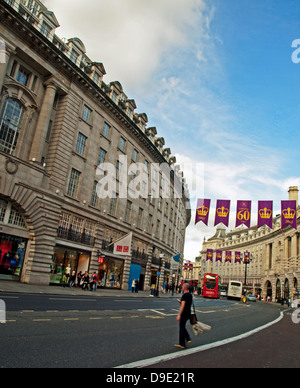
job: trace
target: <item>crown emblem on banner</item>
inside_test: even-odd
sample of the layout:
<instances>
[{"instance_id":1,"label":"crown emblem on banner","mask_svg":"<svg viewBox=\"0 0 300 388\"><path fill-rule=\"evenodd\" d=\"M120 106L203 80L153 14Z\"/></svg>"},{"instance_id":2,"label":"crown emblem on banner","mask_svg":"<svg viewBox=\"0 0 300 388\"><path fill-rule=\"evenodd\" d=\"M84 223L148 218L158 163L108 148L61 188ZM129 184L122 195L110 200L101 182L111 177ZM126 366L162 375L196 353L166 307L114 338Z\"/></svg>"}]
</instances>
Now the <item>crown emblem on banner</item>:
<instances>
[{"instance_id":1,"label":"crown emblem on banner","mask_svg":"<svg viewBox=\"0 0 300 388\"><path fill-rule=\"evenodd\" d=\"M293 209L289 208L282 210L283 217L286 219L290 219L290 220L294 219L295 215L296 215L296 211Z\"/></svg>"},{"instance_id":2,"label":"crown emblem on banner","mask_svg":"<svg viewBox=\"0 0 300 388\"><path fill-rule=\"evenodd\" d=\"M206 217L209 211L209 209L203 205L202 207L197 209L197 212L199 216L204 216Z\"/></svg>"},{"instance_id":3,"label":"crown emblem on banner","mask_svg":"<svg viewBox=\"0 0 300 388\"><path fill-rule=\"evenodd\" d=\"M272 211L271 209L263 208L265 209L261 209L259 212L261 218L264 219L270 219L272 216Z\"/></svg>"},{"instance_id":4,"label":"crown emblem on banner","mask_svg":"<svg viewBox=\"0 0 300 388\"><path fill-rule=\"evenodd\" d=\"M218 207L217 212L218 217L221 217L226 218L227 217L229 213L229 209L228 209L224 207L220 208L219 209Z\"/></svg>"}]
</instances>

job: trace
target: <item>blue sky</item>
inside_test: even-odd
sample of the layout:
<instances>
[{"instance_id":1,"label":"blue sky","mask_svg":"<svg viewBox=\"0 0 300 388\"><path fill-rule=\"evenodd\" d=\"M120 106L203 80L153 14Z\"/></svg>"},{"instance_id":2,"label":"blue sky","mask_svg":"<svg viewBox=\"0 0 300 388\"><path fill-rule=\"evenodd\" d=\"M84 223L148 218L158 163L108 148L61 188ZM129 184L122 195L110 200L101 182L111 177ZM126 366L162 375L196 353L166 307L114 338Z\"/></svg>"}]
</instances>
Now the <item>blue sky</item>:
<instances>
[{"instance_id":1,"label":"blue sky","mask_svg":"<svg viewBox=\"0 0 300 388\"><path fill-rule=\"evenodd\" d=\"M163 136L180 164L186 167L184 173L189 182L193 178L201 182L201 188L197 187L197 193L191 188L192 210L192 221L187 231L185 259L193 259L198 255L204 237L209 237L214 233L212 208L210 227L193 224L197 196L211 198L213 208L217 199L232 199L232 220L230 228L234 228L234 214L236 199L253 200L253 226L256 221L256 201L261 200L274 200L274 210L279 209L281 199L287 199L289 186L300 185L299 159L300 155L300 64L292 63L292 42L300 37L300 2L296 0L153 0L149 2L145 0L87 0L83 3L79 0L44 0L45 5L55 13L61 25L57 32L59 36L68 38L77 36L83 41L92 60L103 62L107 72L104 81L108 83L115 80L120 81L128 97L134 99L137 105L137 113L146 112L149 119L148 126L156 126L159 136ZM197 164L203 166L204 186L201 177L195 176L190 166Z\"/></svg>"}]
</instances>

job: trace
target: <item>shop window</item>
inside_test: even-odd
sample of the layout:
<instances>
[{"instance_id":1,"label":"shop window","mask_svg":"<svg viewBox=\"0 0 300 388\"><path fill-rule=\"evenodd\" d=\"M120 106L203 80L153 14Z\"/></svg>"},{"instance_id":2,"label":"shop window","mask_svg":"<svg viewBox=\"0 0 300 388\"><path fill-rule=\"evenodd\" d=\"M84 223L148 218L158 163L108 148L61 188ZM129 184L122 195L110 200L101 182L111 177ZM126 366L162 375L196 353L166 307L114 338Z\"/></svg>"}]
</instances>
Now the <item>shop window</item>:
<instances>
[{"instance_id":1,"label":"shop window","mask_svg":"<svg viewBox=\"0 0 300 388\"><path fill-rule=\"evenodd\" d=\"M0 274L2 278L9 279L16 279L20 276L26 249L26 245L27 241L26 239L15 236L3 234L0 234Z\"/></svg>"}]
</instances>

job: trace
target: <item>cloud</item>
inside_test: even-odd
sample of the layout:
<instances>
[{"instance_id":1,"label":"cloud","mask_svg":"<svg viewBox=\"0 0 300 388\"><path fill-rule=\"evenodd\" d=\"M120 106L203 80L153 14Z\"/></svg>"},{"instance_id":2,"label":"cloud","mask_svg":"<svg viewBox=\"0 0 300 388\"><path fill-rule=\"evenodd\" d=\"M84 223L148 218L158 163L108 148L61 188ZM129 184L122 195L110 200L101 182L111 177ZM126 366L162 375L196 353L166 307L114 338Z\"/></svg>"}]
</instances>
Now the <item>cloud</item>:
<instances>
[{"instance_id":1,"label":"cloud","mask_svg":"<svg viewBox=\"0 0 300 388\"><path fill-rule=\"evenodd\" d=\"M108 81L119 80L126 89L126 85L137 88L147 83L161 64L166 61L169 53L174 49L185 46L190 44L190 31L197 28L203 30L209 22L210 15L204 15L206 8L205 0L183 0L176 2L172 0L154 0L150 1L132 0L117 0L103 1L87 0L83 3L79 0L44 0L45 6L54 12L62 26L57 29L57 36L69 38L76 36L82 40L87 49L87 54L92 60L102 62L106 68Z\"/></svg>"}]
</instances>

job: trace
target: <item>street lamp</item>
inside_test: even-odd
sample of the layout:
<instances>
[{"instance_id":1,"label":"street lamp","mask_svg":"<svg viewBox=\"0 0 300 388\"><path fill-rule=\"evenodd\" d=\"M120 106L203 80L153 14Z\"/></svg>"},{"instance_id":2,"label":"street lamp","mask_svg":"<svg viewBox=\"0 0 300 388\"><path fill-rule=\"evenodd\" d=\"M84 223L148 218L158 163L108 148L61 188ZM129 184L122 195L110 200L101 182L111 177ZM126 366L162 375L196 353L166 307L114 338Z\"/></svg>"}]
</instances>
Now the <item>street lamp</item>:
<instances>
[{"instance_id":1,"label":"street lamp","mask_svg":"<svg viewBox=\"0 0 300 388\"><path fill-rule=\"evenodd\" d=\"M159 272L157 274L157 282L156 297L159 297L159 285L160 281L161 269L162 258L164 257L164 254L160 254L159 257Z\"/></svg>"},{"instance_id":2,"label":"street lamp","mask_svg":"<svg viewBox=\"0 0 300 388\"><path fill-rule=\"evenodd\" d=\"M248 266L254 258L250 253L246 251L244 254L245 273L244 284L244 294L246 297L247 280L247 268Z\"/></svg>"}]
</instances>

